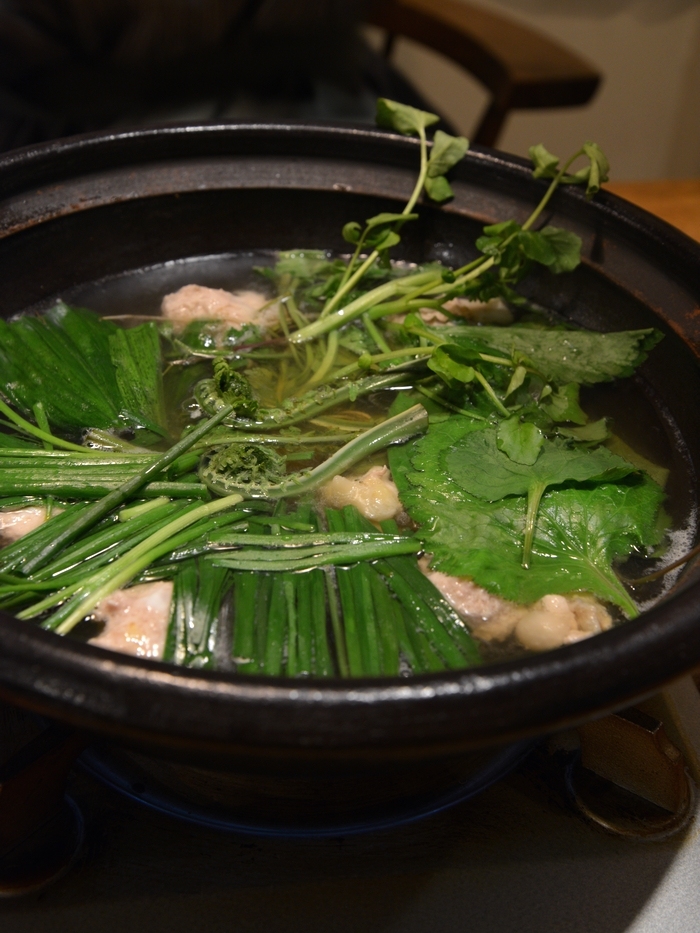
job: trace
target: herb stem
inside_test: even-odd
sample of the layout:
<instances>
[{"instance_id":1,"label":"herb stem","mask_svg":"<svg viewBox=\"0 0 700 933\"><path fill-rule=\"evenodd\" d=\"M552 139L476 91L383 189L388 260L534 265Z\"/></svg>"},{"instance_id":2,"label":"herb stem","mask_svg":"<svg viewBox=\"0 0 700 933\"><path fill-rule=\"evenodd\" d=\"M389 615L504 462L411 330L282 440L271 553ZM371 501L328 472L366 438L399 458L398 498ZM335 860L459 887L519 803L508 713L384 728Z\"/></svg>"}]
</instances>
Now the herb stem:
<instances>
[{"instance_id":1,"label":"herb stem","mask_svg":"<svg viewBox=\"0 0 700 933\"><path fill-rule=\"evenodd\" d=\"M116 508L121 505L153 476L161 472L181 455L188 450L233 411L233 407L227 404L216 414L193 430L153 463L141 470L135 476L83 511L71 525L63 530L25 563L23 570L27 576L47 563L51 557Z\"/></svg>"}]
</instances>

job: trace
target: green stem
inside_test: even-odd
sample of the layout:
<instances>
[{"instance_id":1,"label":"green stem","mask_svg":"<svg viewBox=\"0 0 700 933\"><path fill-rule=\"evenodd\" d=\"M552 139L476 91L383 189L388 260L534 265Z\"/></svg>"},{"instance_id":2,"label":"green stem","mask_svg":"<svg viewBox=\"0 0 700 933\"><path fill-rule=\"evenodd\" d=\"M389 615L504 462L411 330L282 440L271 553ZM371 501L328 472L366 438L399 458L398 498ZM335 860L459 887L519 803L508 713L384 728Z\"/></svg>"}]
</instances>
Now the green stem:
<instances>
[{"instance_id":1,"label":"green stem","mask_svg":"<svg viewBox=\"0 0 700 933\"><path fill-rule=\"evenodd\" d=\"M374 250L353 275L346 279L345 275L336 293L327 303L322 312L321 318L327 317L333 309L337 307L341 299L357 284L379 256L379 251ZM427 141L424 127L419 127L420 145L420 166L419 175L409 200L402 211L402 215L411 214L424 186L428 168ZM349 268L351 268L358 256L366 235L365 233L357 247Z\"/></svg>"},{"instance_id":2,"label":"green stem","mask_svg":"<svg viewBox=\"0 0 700 933\"><path fill-rule=\"evenodd\" d=\"M349 547L337 546L333 547L300 549L295 553L282 556L273 552L250 549L243 549L232 554L214 558L215 566L236 570L274 572L287 572L308 570L332 565L343 566L363 561L370 561L395 556L418 553L423 545L407 536L403 541L393 543L377 544Z\"/></svg>"},{"instance_id":3,"label":"green stem","mask_svg":"<svg viewBox=\"0 0 700 933\"><path fill-rule=\"evenodd\" d=\"M506 417L510 417L510 412L497 397L492 387L482 374L476 369L474 369L474 375L486 391L492 401L498 412Z\"/></svg>"},{"instance_id":4,"label":"green stem","mask_svg":"<svg viewBox=\"0 0 700 933\"><path fill-rule=\"evenodd\" d=\"M337 354L339 342L339 336L337 331L334 331L329 334L326 351L320 365L315 373L299 391L299 395L317 385L323 381L334 365Z\"/></svg>"},{"instance_id":5,"label":"green stem","mask_svg":"<svg viewBox=\"0 0 700 933\"><path fill-rule=\"evenodd\" d=\"M41 430L50 435L50 427L42 401L38 401L33 407L33 411L37 425ZM49 450L54 450L53 442L45 441L43 443L44 449Z\"/></svg>"},{"instance_id":6,"label":"green stem","mask_svg":"<svg viewBox=\"0 0 700 933\"><path fill-rule=\"evenodd\" d=\"M536 208L522 226L522 230L528 230L535 222L539 217L551 198L561 182L568 169L576 159L585 154L582 148L570 158L559 171L549 186L545 194Z\"/></svg>"},{"instance_id":7,"label":"green stem","mask_svg":"<svg viewBox=\"0 0 700 933\"><path fill-rule=\"evenodd\" d=\"M528 489L528 496L523 547L522 567L528 570L530 562L536 524L536 520L542 495L547 487L544 483L533 482Z\"/></svg>"},{"instance_id":8,"label":"green stem","mask_svg":"<svg viewBox=\"0 0 700 933\"><path fill-rule=\"evenodd\" d=\"M4 401L0 400L0 411L14 424L20 428L26 433L42 441L65 450L76 451L86 455L100 456L101 452L88 449L64 440L53 435L32 424L13 411Z\"/></svg>"},{"instance_id":9,"label":"green stem","mask_svg":"<svg viewBox=\"0 0 700 933\"><path fill-rule=\"evenodd\" d=\"M369 368L377 363L412 357L421 357L430 356L434 351L434 347L425 348L421 347L410 347L392 351L391 350L365 358L365 365L361 365L357 362L337 370L329 381L333 382Z\"/></svg>"},{"instance_id":10,"label":"green stem","mask_svg":"<svg viewBox=\"0 0 700 933\"><path fill-rule=\"evenodd\" d=\"M369 313L366 313L361 317L365 328L379 350L383 353L390 353L391 349L381 333L370 317Z\"/></svg>"},{"instance_id":11,"label":"green stem","mask_svg":"<svg viewBox=\"0 0 700 933\"><path fill-rule=\"evenodd\" d=\"M327 566L322 569L324 576L328 608L335 645L337 666L341 677L350 677L350 670L347 653L339 602L339 591L334 574L334 568Z\"/></svg>"},{"instance_id":12,"label":"green stem","mask_svg":"<svg viewBox=\"0 0 700 933\"><path fill-rule=\"evenodd\" d=\"M126 522L136 517L139 517L170 502L169 498L165 497L159 497L129 508L121 509L118 515L119 522Z\"/></svg>"},{"instance_id":13,"label":"green stem","mask_svg":"<svg viewBox=\"0 0 700 933\"><path fill-rule=\"evenodd\" d=\"M160 473L186 451L188 450L213 427L223 421L233 410L233 406L226 405L215 415L197 427L152 464L142 470L135 476L81 513L74 523L57 535L25 564L23 571L27 576L48 562L51 557L113 510L121 505L153 476Z\"/></svg>"},{"instance_id":14,"label":"green stem","mask_svg":"<svg viewBox=\"0 0 700 933\"><path fill-rule=\"evenodd\" d=\"M163 545L169 545L171 539L178 533L201 519L209 517L242 501L242 496L233 495L202 505L177 518L147 538L112 564L101 574L97 574L97 580L87 581L84 586L91 589L55 630L59 634L63 635L68 632L97 606L100 601L128 582L159 556Z\"/></svg>"},{"instance_id":15,"label":"green stem","mask_svg":"<svg viewBox=\"0 0 700 933\"><path fill-rule=\"evenodd\" d=\"M420 285L435 282L435 272L424 272L391 281L378 286L351 302L347 305L324 318L320 318L311 324L295 332L289 339L292 344L301 343L310 340L339 328L362 315L370 309L393 297L404 290L405 286Z\"/></svg>"}]
</instances>

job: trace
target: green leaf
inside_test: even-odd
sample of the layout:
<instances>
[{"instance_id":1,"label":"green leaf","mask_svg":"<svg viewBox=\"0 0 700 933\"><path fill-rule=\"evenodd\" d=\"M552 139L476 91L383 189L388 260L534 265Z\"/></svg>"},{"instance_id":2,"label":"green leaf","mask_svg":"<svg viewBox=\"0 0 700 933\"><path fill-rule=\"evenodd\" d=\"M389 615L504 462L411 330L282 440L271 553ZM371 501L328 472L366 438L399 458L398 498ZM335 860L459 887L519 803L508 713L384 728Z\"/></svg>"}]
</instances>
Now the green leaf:
<instances>
[{"instance_id":1,"label":"green leaf","mask_svg":"<svg viewBox=\"0 0 700 933\"><path fill-rule=\"evenodd\" d=\"M434 176L436 177L427 176L424 183L425 190L431 199L438 202L442 202L453 197L454 193L447 179L443 176Z\"/></svg>"},{"instance_id":2,"label":"green leaf","mask_svg":"<svg viewBox=\"0 0 700 933\"><path fill-rule=\"evenodd\" d=\"M592 142L586 142L583 147L584 151L590 162L590 168L587 183L586 195L590 198L599 191L602 183L608 181L609 163L603 152L598 145Z\"/></svg>"},{"instance_id":3,"label":"green leaf","mask_svg":"<svg viewBox=\"0 0 700 933\"><path fill-rule=\"evenodd\" d=\"M443 344L435 349L428 361L428 367L434 372L444 378L448 384L457 383L468 383L473 381L475 377L475 369L468 363L472 355L463 351L458 347L448 344Z\"/></svg>"},{"instance_id":4,"label":"green leaf","mask_svg":"<svg viewBox=\"0 0 700 933\"><path fill-rule=\"evenodd\" d=\"M509 357L519 352L532 361L534 368L548 381L560 384L576 382L585 386L631 375L646 358L648 353L664 336L655 329L624 331L603 334L590 331L521 325L505 327L480 326L476 328L462 325L449 324L426 327L426 332L443 341L471 347L477 337L485 345Z\"/></svg>"},{"instance_id":5,"label":"green leaf","mask_svg":"<svg viewBox=\"0 0 700 933\"><path fill-rule=\"evenodd\" d=\"M109 337L109 343L111 359L116 371L117 383L124 402L124 406L130 420L141 423L142 427L163 436L167 433L164 427L166 420L162 376L162 364L159 332L155 323L149 322L130 329L119 329Z\"/></svg>"},{"instance_id":6,"label":"green leaf","mask_svg":"<svg viewBox=\"0 0 700 933\"><path fill-rule=\"evenodd\" d=\"M539 455L531 464L514 461L499 449L496 428L489 428L476 433L471 433L446 454L445 465L454 482L471 495L493 502L508 496L528 494L533 485L552 486L568 482L607 481L620 479L635 471L633 465L603 448L595 450L570 448L561 442L543 439Z\"/></svg>"},{"instance_id":7,"label":"green leaf","mask_svg":"<svg viewBox=\"0 0 700 933\"><path fill-rule=\"evenodd\" d=\"M472 433L483 430L483 425L460 417L451 417L448 421L432 426L426 437L389 450L389 464L404 507L420 526L419 533L433 559L432 567L449 574L469 577L495 595L526 605L549 593L589 592L622 608L630 617L637 614L636 608L612 570L612 562L627 557L633 548L645 548L659 543L660 535L657 519L664 492L650 480L628 480L623 484L602 483L592 486L552 489L543 495L533 543L531 568L525 570L521 564L525 511L522 497L507 498L493 504L471 496L448 476L444 457L451 448Z\"/></svg>"},{"instance_id":8,"label":"green leaf","mask_svg":"<svg viewBox=\"0 0 700 933\"><path fill-rule=\"evenodd\" d=\"M380 126L395 130L400 133L406 135L418 134L427 127L439 122L439 116L398 102L383 98L377 98L376 122Z\"/></svg>"},{"instance_id":9,"label":"green leaf","mask_svg":"<svg viewBox=\"0 0 700 933\"><path fill-rule=\"evenodd\" d=\"M342 235L344 240L352 244L356 244L359 242L362 235L362 227L358 222L352 221L344 225L342 229Z\"/></svg>"},{"instance_id":10,"label":"green leaf","mask_svg":"<svg viewBox=\"0 0 700 933\"><path fill-rule=\"evenodd\" d=\"M366 220L366 225L369 230L379 226L396 225L401 226L408 221L412 221L418 219L418 214L414 213L404 214L400 214L383 212Z\"/></svg>"},{"instance_id":11,"label":"green leaf","mask_svg":"<svg viewBox=\"0 0 700 933\"><path fill-rule=\"evenodd\" d=\"M522 365L517 365L512 375L505 394L505 398L507 398L514 392L523 385L524 382L527 375L527 369Z\"/></svg>"},{"instance_id":12,"label":"green leaf","mask_svg":"<svg viewBox=\"0 0 700 933\"><path fill-rule=\"evenodd\" d=\"M490 428L467 437L447 453L445 460L446 468L455 482L469 494L493 502L508 496L528 495L523 544L523 567L529 564L541 497L548 487L561 485L568 482L613 481L623 478L635 470L631 464L604 449L568 448L563 442L544 440L539 454L532 464L513 461L498 448L497 429Z\"/></svg>"},{"instance_id":13,"label":"green leaf","mask_svg":"<svg viewBox=\"0 0 700 933\"><path fill-rule=\"evenodd\" d=\"M60 433L77 433L88 427L107 429L137 428L143 425L144 411L130 411L117 380L117 373L110 354L110 338L120 330L113 324L84 309L73 309L61 303L40 318L27 315L12 322L0 322L0 382L4 396L22 413L31 417L36 404L41 402L50 425Z\"/></svg>"},{"instance_id":14,"label":"green leaf","mask_svg":"<svg viewBox=\"0 0 700 933\"><path fill-rule=\"evenodd\" d=\"M454 137L440 130L436 130L429 159L427 173L429 178L436 178L443 175L463 158L469 147L469 141L463 137Z\"/></svg>"},{"instance_id":15,"label":"green leaf","mask_svg":"<svg viewBox=\"0 0 700 933\"><path fill-rule=\"evenodd\" d=\"M534 167L532 173L534 178L551 178L555 177L559 169L559 159L547 151L547 150L542 144L538 144L529 148L529 154Z\"/></svg>"},{"instance_id":16,"label":"green leaf","mask_svg":"<svg viewBox=\"0 0 700 933\"><path fill-rule=\"evenodd\" d=\"M571 428L567 428L557 427L557 433L562 436L581 442L596 443L600 443L606 440L610 435L606 418L602 418L597 421L592 422L581 427Z\"/></svg>"},{"instance_id":17,"label":"green leaf","mask_svg":"<svg viewBox=\"0 0 700 933\"><path fill-rule=\"evenodd\" d=\"M580 264L582 241L577 235L570 231L552 226L547 226L539 231L539 236L546 241L552 253L553 259L545 263L551 271L556 274L572 271Z\"/></svg>"},{"instance_id":18,"label":"green leaf","mask_svg":"<svg viewBox=\"0 0 700 933\"><path fill-rule=\"evenodd\" d=\"M521 422L518 417L512 417L500 422L497 431L497 448L507 455L510 460L525 465L533 465L538 458L544 442L544 437L541 431L533 424L529 422Z\"/></svg>"},{"instance_id":19,"label":"green leaf","mask_svg":"<svg viewBox=\"0 0 700 933\"><path fill-rule=\"evenodd\" d=\"M366 242L378 251L386 250L399 243L401 239L399 234L392 230L381 230L375 237L368 236Z\"/></svg>"},{"instance_id":20,"label":"green leaf","mask_svg":"<svg viewBox=\"0 0 700 933\"><path fill-rule=\"evenodd\" d=\"M548 238L542 235L542 233L533 231L521 231L518 235L518 242L527 257L543 265L550 266L556 261L556 255L553 248L550 244Z\"/></svg>"},{"instance_id":21,"label":"green leaf","mask_svg":"<svg viewBox=\"0 0 700 933\"><path fill-rule=\"evenodd\" d=\"M548 396L542 407L554 422L569 422L580 425L586 425L588 418L581 408L579 402L579 384L572 382L558 388Z\"/></svg>"}]
</instances>

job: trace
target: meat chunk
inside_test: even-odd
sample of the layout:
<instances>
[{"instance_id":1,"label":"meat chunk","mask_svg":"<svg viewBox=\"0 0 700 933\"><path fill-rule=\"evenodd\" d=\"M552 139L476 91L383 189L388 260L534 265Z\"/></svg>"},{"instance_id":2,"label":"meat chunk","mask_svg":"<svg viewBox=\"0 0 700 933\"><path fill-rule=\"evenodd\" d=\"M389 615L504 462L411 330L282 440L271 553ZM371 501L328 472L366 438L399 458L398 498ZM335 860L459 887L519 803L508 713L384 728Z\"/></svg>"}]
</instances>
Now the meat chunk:
<instances>
[{"instance_id":1,"label":"meat chunk","mask_svg":"<svg viewBox=\"0 0 700 933\"><path fill-rule=\"evenodd\" d=\"M513 323L513 316L509 308L501 298L493 298L485 302L472 300L465 298L453 298L442 306L452 314L463 318L474 324L493 325L507 325Z\"/></svg>"},{"instance_id":2,"label":"meat chunk","mask_svg":"<svg viewBox=\"0 0 700 933\"><path fill-rule=\"evenodd\" d=\"M507 325L513 323L514 318L510 310L503 300L499 298L494 298L485 302L462 298L454 298L441 306L451 314L463 318L473 324L492 325ZM438 308L423 307L419 309L418 313L425 324L431 325L447 323L451 318ZM393 323L403 323L406 318L405 314L389 315L386 320Z\"/></svg>"},{"instance_id":3,"label":"meat chunk","mask_svg":"<svg viewBox=\"0 0 700 933\"><path fill-rule=\"evenodd\" d=\"M322 504L329 507L340 509L347 505L354 505L364 517L373 522L379 522L394 518L403 511L396 486L393 482L387 466L376 466L371 468L363 475L350 478L339 475L320 488L319 494Z\"/></svg>"},{"instance_id":4,"label":"meat chunk","mask_svg":"<svg viewBox=\"0 0 700 933\"><path fill-rule=\"evenodd\" d=\"M112 650L147 658L162 658L169 623L173 586L172 580L140 584L126 589L118 590L101 601L95 609L94 618L106 623L103 631L91 640L91 644Z\"/></svg>"},{"instance_id":5,"label":"meat chunk","mask_svg":"<svg viewBox=\"0 0 700 933\"><path fill-rule=\"evenodd\" d=\"M47 509L42 506L31 506L26 508L0 512L0 542L8 544L17 540L37 528L45 522L47 517ZM53 507L51 514L57 514L63 510Z\"/></svg>"},{"instance_id":6,"label":"meat chunk","mask_svg":"<svg viewBox=\"0 0 700 933\"><path fill-rule=\"evenodd\" d=\"M430 561L428 557L422 557L419 562L420 569L441 593L459 615L486 622L491 618L503 612L509 607L513 605L491 594L468 578L448 575L438 571L431 571L429 567Z\"/></svg>"},{"instance_id":7,"label":"meat chunk","mask_svg":"<svg viewBox=\"0 0 700 933\"><path fill-rule=\"evenodd\" d=\"M534 651L547 650L575 642L608 629L612 626L612 619L606 608L592 596L581 594L567 596L548 594L529 607L506 601L492 595L468 578L461 578L429 570L429 558L422 558L419 563L421 569L460 616L467 621L473 634L484 641L502 641L513 635L524 648Z\"/></svg>"},{"instance_id":8,"label":"meat chunk","mask_svg":"<svg viewBox=\"0 0 700 933\"><path fill-rule=\"evenodd\" d=\"M276 324L279 319L279 311L276 303L267 307L269 300L264 294L250 290L233 292L192 284L181 287L178 291L167 295L162 299L161 310L164 317L183 327L195 320L221 321L237 329L248 324L253 324L264 330Z\"/></svg>"}]
</instances>

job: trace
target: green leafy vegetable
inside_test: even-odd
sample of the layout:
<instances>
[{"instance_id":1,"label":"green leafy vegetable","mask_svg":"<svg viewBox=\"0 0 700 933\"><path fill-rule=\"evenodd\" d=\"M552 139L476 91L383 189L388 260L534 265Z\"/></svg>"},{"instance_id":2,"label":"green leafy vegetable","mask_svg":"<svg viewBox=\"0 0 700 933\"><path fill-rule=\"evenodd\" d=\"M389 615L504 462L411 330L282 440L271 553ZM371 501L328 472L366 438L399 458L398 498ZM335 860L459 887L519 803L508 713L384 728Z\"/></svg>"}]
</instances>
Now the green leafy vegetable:
<instances>
[{"instance_id":1,"label":"green leafy vegetable","mask_svg":"<svg viewBox=\"0 0 700 933\"><path fill-rule=\"evenodd\" d=\"M561 384L574 383L589 385L631 375L663 336L658 330L648 329L600 334L590 331L521 325L516 324L508 327L481 326L477 328L451 325L439 325L425 328L436 337L458 345L471 346L477 341L507 356L518 353L529 359L546 380Z\"/></svg>"},{"instance_id":2,"label":"green leafy vegetable","mask_svg":"<svg viewBox=\"0 0 700 933\"><path fill-rule=\"evenodd\" d=\"M156 331L150 324L127 332L89 311L60 304L42 317L25 316L11 322L0 321L0 379L4 395L24 414L31 415L40 402L48 421L56 431L72 434L90 428L148 430L163 435L160 378L160 350Z\"/></svg>"},{"instance_id":3,"label":"green leafy vegetable","mask_svg":"<svg viewBox=\"0 0 700 933\"><path fill-rule=\"evenodd\" d=\"M589 198L596 194L600 189L601 184L608 180L609 164L607 159L601 149L595 143L586 142L581 149L569 159L562 169L559 168L559 158L548 152L544 146L540 144L530 148L529 152L533 165L533 176L537 178L546 178L559 179L562 184L582 184L586 186L586 194ZM586 157L587 165L573 173L569 174L568 169L573 162L580 157Z\"/></svg>"},{"instance_id":4,"label":"green leafy vegetable","mask_svg":"<svg viewBox=\"0 0 700 933\"><path fill-rule=\"evenodd\" d=\"M143 427L160 435L164 435L165 413L162 379L162 364L159 332L155 323L150 322L130 329L117 329L109 338L110 357L116 372L117 383L126 411L143 418Z\"/></svg>"},{"instance_id":5,"label":"green leafy vegetable","mask_svg":"<svg viewBox=\"0 0 700 933\"><path fill-rule=\"evenodd\" d=\"M376 120L378 125L395 130L404 135L417 135L422 132L428 127L440 121L437 115L414 108L414 107L380 97L377 101Z\"/></svg>"},{"instance_id":6,"label":"green leafy vegetable","mask_svg":"<svg viewBox=\"0 0 700 933\"><path fill-rule=\"evenodd\" d=\"M497 443L498 449L506 454L509 459L521 464L530 465L534 464L539 455L544 443L544 437L540 429L531 422L523 422L517 417L512 417L500 422L497 431Z\"/></svg>"},{"instance_id":7,"label":"green leafy vegetable","mask_svg":"<svg viewBox=\"0 0 700 933\"><path fill-rule=\"evenodd\" d=\"M559 387L556 391L549 395L541 405L554 422L570 422L580 425L585 425L588 419L579 402L579 386L575 381Z\"/></svg>"},{"instance_id":8,"label":"green leafy vegetable","mask_svg":"<svg viewBox=\"0 0 700 933\"><path fill-rule=\"evenodd\" d=\"M433 555L433 566L445 573L473 578L476 583L506 599L521 603L532 603L549 593L589 592L621 607L630 618L637 614L637 609L612 569L614 560L625 558L634 547L647 548L660 542L657 515L664 494L657 484L647 479L630 479L623 483L552 489L542 496L533 545L533 560L528 570L522 567L522 540L526 515L522 498L517 497L491 502L472 496L448 476L444 458L455 444L484 428L477 422L455 417L432 427L426 438L389 451L390 466L402 501L412 518L419 523L426 550Z\"/></svg>"},{"instance_id":9,"label":"green leafy vegetable","mask_svg":"<svg viewBox=\"0 0 700 933\"><path fill-rule=\"evenodd\" d=\"M543 439L534 460L530 458L536 443L534 435L529 445L512 443L512 434L507 433L509 446L522 456L520 460L511 459L499 446L499 429L488 428L478 432L470 433L445 455L445 467L455 483L472 495L493 502L508 496L527 495L527 510L523 549L523 566L528 567L540 500L547 487L568 482L611 481L622 479L635 469L632 465L603 448L596 450L569 448L562 442Z\"/></svg>"}]
</instances>

